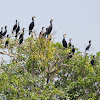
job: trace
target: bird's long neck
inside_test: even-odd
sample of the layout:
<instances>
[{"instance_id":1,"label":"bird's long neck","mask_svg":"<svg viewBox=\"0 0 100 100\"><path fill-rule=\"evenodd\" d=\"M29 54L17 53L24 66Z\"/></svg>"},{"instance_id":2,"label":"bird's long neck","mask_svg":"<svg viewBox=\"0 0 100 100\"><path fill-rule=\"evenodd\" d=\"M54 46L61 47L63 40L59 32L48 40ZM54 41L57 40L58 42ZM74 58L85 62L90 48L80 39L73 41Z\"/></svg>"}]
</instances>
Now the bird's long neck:
<instances>
[{"instance_id":1,"label":"bird's long neck","mask_svg":"<svg viewBox=\"0 0 100 100\"><path fill-rule=\"evenodd\" d=\"M63 36L64 41L65 40L65 36Z\"/></svg>"},{"instance_id":2,"label":"bird's long neck","mask_svg":"<svg viewBox=\"0 0 100 100\"><path fill-rule=\"evenodd\" d=\"M71 40L69 40L70 45L71 44Z\"/></svg>"},{"instance_id":3,"label":"bird's long neck","mask_svg":"<svg viewBox=\"0 0 100 100\"><path fill-rule=\"evenodd\" d=\"M3 28L1 28L1 32L3 32Z\"/></svg>"},{"instance_id":4,"label":"bird's long neck","mask_svg":"<svg viewBox=\"0 0 100 100\"><path fill-rule=\"evenodd\" d=\"M16 22L16 26L18 27L17 20Z\"/></svg>"},{"instance_id":5,"label":"bird's long neck","mask_svg":"<svg viewBox=\"0 0 100 100\"><path fill-rule=\"evenodd\" d=\"M42 30L43 34L44 32L44 27Z\"/></svg>"},{"instance_id":6,"label":"bird's long neck","mask_svg":"<svg viewBox=\"0 0 100 100\"><path fill-rule=\"evenodd\" d=\"M5 29L6 31L6 26Z\"/></svg>"},{"instance_id":7,"label":"bird's long neck","mask_svg":"<svg viewBox=\"0 0 100 100\"><path fill-rule=\"evenodd\" d=\"M91 42L89 44L91 47Z\"/></svg>"},{"instance_id":8,"label":"bird's long neck","mask_svg":"<svg viewBox=\"0 0 100 100\"><path fill-rule=\"evenodd\" d=\"M34 22L34 19L32 19L32 22Z\"/></svg>"},{"instance_id":9,"label":"bird's long neck","mask_svg":"<svg viewBox=\"0 0 100 100\"><path fill-rule=\"evenodd\" d=\"M16 20L16 24L17 26L17 22Z\"/></svg>"},{"instance_id":10,"label":"bird's long neck","mask_svg":"<svg viewBox=\"0 0 100 100\"><path fill-rule=\"evenodd\" d=\"M52 22L50 22L50 26L52 27Z\"/></svg>"}]
</instances>

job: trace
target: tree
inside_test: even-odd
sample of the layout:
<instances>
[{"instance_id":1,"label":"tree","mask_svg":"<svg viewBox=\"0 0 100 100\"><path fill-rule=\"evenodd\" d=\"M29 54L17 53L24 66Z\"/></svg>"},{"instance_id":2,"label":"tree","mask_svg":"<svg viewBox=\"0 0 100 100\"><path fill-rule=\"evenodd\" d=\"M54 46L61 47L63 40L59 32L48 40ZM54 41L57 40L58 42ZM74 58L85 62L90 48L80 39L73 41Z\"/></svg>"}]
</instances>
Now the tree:
<instances>
[{"instance_id":1,"label":"tree","mask_svg":"<svg viewBox=\"0 0 100 100\"><path fill-rule=\"evenodd\" d=\"M8 55L11 58L8 65L5 61L1 61L1 65L0 70L1 68L0 79L0 97L1 99L14 100L64 100L82 100L80 99L88 100L86 99L95 100L99 100L100 92L99 94L100 84L100 77L99 79L100 73L100 52L97 53L95 59L95 64L93 67L90 63L90 62L92 58L92 54L90 55L87 54L83 55L76 47L76 53L74 54L72 53L70 48L64 48L61 43L55 43L51 40L52 36L51 35L46 39L44 38L40 39L37 37L28 37L25 41L24 39L23 44L19 45L17 38L16 40L10 39L9 44L7 48L7 53L4 48L4 44L5 39L2 39L0 43L0 47L2 51L0 51L0 54L4 55Z\"/></svg>"}]
</instances>

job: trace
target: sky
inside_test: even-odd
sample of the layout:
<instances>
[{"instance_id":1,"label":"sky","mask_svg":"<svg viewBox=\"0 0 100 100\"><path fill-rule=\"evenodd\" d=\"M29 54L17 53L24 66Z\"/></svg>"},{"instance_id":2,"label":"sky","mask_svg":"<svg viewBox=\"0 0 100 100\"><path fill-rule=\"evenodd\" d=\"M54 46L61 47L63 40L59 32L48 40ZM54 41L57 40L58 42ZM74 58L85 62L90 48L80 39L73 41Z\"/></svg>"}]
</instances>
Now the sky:
<instances>
[{"instance_id":1,"label":"sky","mask_svg":"<svg viewBox=\"0 0 100 100\"><path fill-rule=\"evenodd\" d=\"M50 24L50 19L53 19L53 31L56 31L56 34L54 35L55 39L55 43L58 42L62 43L63 35L64 34L66 34L66 41L69 42L69 38L72 38L72 44L76 46L75 47L79 48L80 51L83 52L85 51L85 47L88 45L88 41L91 40L92 40L92 47L95 48L87 52L91 54L95 54L100 51L100 44L99 46L100 40L100 0L0 0L0 10L1 14L0 15L0 27L8 25L8 34L10 34L16 19L20 22L20 27L22 28L24 27L27 31L32 18L32 16L34 16L36 17L35 21L35 25L34 30L36 30L38 34L40 32L42 27L48 27ZM29 37L28 36L28 32L25 32L25 38Z\"/></svg>"}]
</instances>

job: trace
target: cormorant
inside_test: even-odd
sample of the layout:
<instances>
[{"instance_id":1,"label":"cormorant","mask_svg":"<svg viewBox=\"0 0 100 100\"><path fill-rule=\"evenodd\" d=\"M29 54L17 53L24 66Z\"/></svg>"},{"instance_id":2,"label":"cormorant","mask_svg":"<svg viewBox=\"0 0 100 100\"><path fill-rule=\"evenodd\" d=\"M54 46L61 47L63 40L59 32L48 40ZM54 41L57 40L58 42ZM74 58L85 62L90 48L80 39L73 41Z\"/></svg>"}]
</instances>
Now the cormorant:
<instances>
[{"instance_id":1,"label":"cormorant","mask_svg":"<svg viewBox=\"0 0 100 100\"><path fill-rule=\"evenodd\" d=\"M34 27L34 21L35 17L32 17L32 21L29 26L29 36L31 34L32 30Z\"/></svg>"},{"instance_id":2,"label":"cormorant","mask_svg":"<svg viewBox=\"0 0 100 100\"><path fill-rule=\"evenodd\" d=\"M65 39L66 34L64 34L63 37L62 43L65 48L67 48L67 43Z\"/></svg>"},{"instance_id":3,"label":"cormorant","mask_svg":"<svg viewBox=\"0 0 100 100\"><path fill-rule=\"evenodd\" d=\"M19 39L19 45L23 42L24 30L26 28L21 29L23 30L22 34L20 34Z\"/></svg>"},{"instance_id":4,"label":"cormorant","mask_svg":"<svg viewBox=\"0 0 100 100\"><path fill-rule=\"evenodd\" d=\"M23 38L21 38L19 42L19 45L23 42Z\"/></svg>"},{"instance_id":5,"label":"cormorant","mask_svg":"<svg viewBox=\"0 0 100 100\"><path fill-rule=\"evenodd\" d=\"M72 48L73 46L72 50L73 54L75 53L75 49L73 44Z\"/></svg>"},{"instance_id":6,"label":"cormorant","mask_svg":"<svg viewBox=\"0 0 100 100\"><path fill-rule=\"evenodd\" d=\"M71 48L71 44L72 46L71 41L72 39L70 37L69 41L69 45L68 43L69 48Z\"/></svg>"},{"instance_id":7,"label":"cormorant","mask_svg":"<svg viewBox=\"0 0 100 100\"><path fill-rule=\"evenodd\" d=\"M2 34L4 37L6 35L7 31L7 26L5 26L5 30Z\"/></svg>"},{"instance_id":8,"label":"cormorant","mask_svg":"<svg viewBox=\"0 0 100 100\"><path fill-rule=\"evenodd\" d=\"M91 41L90 39L89 44L86 48L85 51L85 53L87 49L88 51L91 46Z\"/></svg>"},{"instance_id":9,"label":"cormorant","mask_svg":"<svg viewBox=\"0 0 100 100\"><path fill-rule=\"evenodd\" d=\"M0 38L2 38L3 28L4 27L1 27Z\"/></svg>"},{"instance_id":10,"label":"cormorant","mask_svg":"<svg viewBox=\"0 0 100 100\"><path fill-rule=\"evenodd\" d=\"M42 31L40 32L39 37L40 39L44 37L44 27L42 27Z\"/></svg>"},{"instance_id":11,"label":"cormorant","mask_svg":"<svg viewBox=\"0 0 100 100\"><path fill-rule=\"evenodd\" d=\"M7 39L5 43L5 49L8 45L9 41L9 33L7 36Z\"/></svg>"},{"instance_id":12,"label":"cormorant","mask_svg":"<svg viewBox=\"0 0 100 100\"><path fill-rule=\"evenodd\" d=\"M17 38L18 33L20 30L19 22L20 23L19 21L18 23L18 27L16 29L16 33L15 37Z\"/></svg>"},{"instance_id":13,"label":"cormorant","mask_svg":"<svg viewBox=\"0 0 100 100\"><path fill-rule=\"evenodd\" d=\"M51 19L50 22L50 26L47 28L46 29L45 35L49 35L51 33L52 29L52 25L53 19Z\"/></svg>"},{"instance_id":14,"label":"cormorant","mask_svg":"<svg viewBox=\"0 0 100 100\"><path fill-rule=\"evenodd\" d=\"M16 19L16 23L13 27L12 33L16 30L17 26L17 21Z\"/></svg>"},{"instance_id":15,"label":"cormorant","mask_svg":"<svg viewBox=\"0 0 100 100\"><path fill-rule=\"evenodd\" d=\"M95 63L95 55L93 55L93 60L92 58L91 63L94 67Z\"/></svg>"}]
</instances>

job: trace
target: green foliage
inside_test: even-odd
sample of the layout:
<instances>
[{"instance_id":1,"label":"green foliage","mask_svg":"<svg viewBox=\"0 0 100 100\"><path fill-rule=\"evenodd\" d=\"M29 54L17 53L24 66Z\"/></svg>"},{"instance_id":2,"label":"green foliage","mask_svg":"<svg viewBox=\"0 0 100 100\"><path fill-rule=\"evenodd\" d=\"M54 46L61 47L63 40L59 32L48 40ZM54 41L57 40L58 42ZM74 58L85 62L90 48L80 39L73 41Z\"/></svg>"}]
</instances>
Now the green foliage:
<instances>
[{"instance_id":1,"label":"green foliage","mask_svg":"<svg viewBox=\"0 0 100 100\"><path fill-rule=\"evenodd\" d=\"M3 70L0 74L0 99L15 100L99 100L100 93L98 91L100 88L100 52L97 53L95 59L95 66L92 66L90 63L91 60L93 55L82 55L80 51L76 48L76 53L74 54L71 53L71 49L67 48L67 49L63 47L61 43L56 43L56 44L48 38L49 39L41 39L34 37L35 38L31 37L27 39L25 39L23 44L19 45L17 40L10 39L9 45L7 48L8 52L4 52L4 44L2 43L6 40L1 40L0 45L1 50L3 50L3 52L0 52L1 54L5 54L9 56L11 58L8 65L4 60L2 64L2 60L0 70ZM72 56L72 58L69 57L70 53Z\"/></svg>"}]
</instances>

